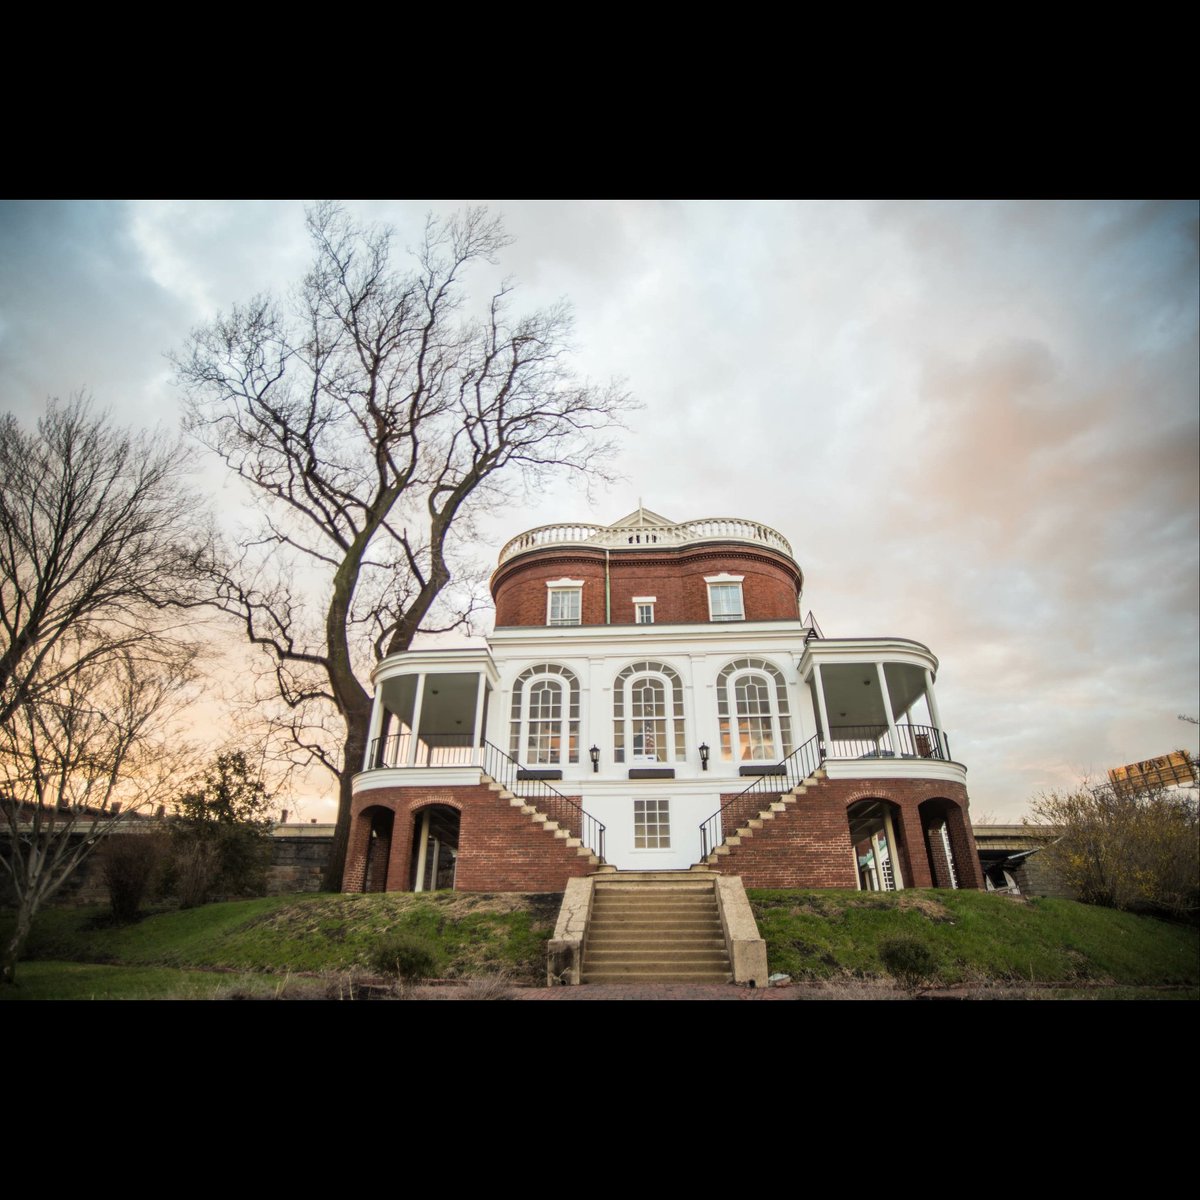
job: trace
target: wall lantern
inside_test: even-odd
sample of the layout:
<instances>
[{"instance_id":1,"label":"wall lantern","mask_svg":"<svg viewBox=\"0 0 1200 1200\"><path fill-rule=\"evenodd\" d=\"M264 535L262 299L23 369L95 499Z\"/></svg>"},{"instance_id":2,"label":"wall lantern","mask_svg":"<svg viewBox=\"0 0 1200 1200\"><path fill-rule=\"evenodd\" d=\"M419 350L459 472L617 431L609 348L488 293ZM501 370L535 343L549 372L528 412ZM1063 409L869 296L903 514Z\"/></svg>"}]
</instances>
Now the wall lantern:
<instances>
[{"instance_id":1,"label":"wall lantern","mask_svg":"<svg viewBox=\"0 0 1200 1200\"><path fill-rule=\"evenodd\" d=\"M710 751L710 747L705 743L701 743L699 750L702 766L702 770L707 771Z\"/></svg>"},{"instance_id":2,"label":"wall lantern","mask_svg":"<svg viewBox=\"0 0 1200 1200\"><path fill-rule=\"evenodd\" d=\"M593 768L594 773L598 772L598 767L600 752L598 745L593 745L589 751L590 758Z\"/></svg>"}]
</instances>

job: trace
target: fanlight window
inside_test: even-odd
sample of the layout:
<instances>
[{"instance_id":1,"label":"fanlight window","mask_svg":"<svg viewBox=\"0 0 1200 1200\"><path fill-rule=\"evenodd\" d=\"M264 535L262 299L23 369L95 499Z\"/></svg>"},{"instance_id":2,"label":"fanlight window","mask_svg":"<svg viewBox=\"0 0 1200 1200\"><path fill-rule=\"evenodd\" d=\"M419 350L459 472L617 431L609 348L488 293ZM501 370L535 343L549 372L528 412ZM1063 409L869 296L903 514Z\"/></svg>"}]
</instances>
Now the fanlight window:
<instances>
[{"instance_id":1,"label":"fanlight window","mask_svg":"<svg viewBox=\"0 0 1200 1200\"><path fill-rule=\"evenodd\" d=\"M721 755L723 761L758 762L779 762L793 752L787 688L781 672L766 660L747 658L729 664L720 673L717 686Z\"/></svg>"},{"instance_id":2,"label":"fanlight window","mask_svg":"<svg viewBox=\"0 0 1200 1200\"><path fill-rule=\"evenodd\" d=\"M530 667L518 677L513 688L510 727L510 755L525 765L559 765L579 762L579 729L580 689L576 676L567 668L550 663Z\"/></svg>"},{"instance_id":3,"label":"fanlight window","mask_svg":"<svg viewBox=\"0 0 1200 1200\"><path fill-rule=\"evenodd\" d=\"M677 673L671 667L655 662L647 661L630 665L619 674L614 684L614 761L619 763L658 762L682 762L687 759L682 687Z\"/></svg>"}]
</instances>

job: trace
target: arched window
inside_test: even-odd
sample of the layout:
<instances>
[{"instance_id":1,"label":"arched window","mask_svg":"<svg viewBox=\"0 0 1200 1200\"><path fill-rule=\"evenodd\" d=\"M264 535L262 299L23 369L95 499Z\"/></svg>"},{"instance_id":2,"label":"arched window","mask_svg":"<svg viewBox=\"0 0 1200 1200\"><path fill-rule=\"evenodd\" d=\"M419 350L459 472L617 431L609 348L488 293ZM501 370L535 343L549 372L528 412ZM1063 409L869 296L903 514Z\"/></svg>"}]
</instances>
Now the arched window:
<instances>
[{"instance_id":1,"label":"arched window","mask_svg":"<svg viewBox=\"0 0 1200 1200\"><path fill-rule=\"evenodd\" d=\"M670 667L657 662L646 661L630 665L617 676L614 687L614 762L682 762L686 760L686 740L684 723L683 690L677 673Z\"/></svg>"},{"instance_id":2,"label":"arched window","mask_svg":"<svg viewBox=\"0 0 1200 1200\"><path fill-rule=\"evenodd\" d=\"M719 675L717 687L721 756L724 761L777 763L788 757L793 750L787 688L780 671L766 660L746 658L728 664Z\"/></svg>"},{"instance_id":3,"label":"arched window","mask_svg":"<svg viewBox=\"0 0 1200 1200\"><path fill-rule=\"evenodd\" d=\"M523 671L513 686L510 727L510 756L524 765L558 765L579 762L579 684L575 675L565 667L552 664L540 664Z\"/></svg>"}]
</instances>

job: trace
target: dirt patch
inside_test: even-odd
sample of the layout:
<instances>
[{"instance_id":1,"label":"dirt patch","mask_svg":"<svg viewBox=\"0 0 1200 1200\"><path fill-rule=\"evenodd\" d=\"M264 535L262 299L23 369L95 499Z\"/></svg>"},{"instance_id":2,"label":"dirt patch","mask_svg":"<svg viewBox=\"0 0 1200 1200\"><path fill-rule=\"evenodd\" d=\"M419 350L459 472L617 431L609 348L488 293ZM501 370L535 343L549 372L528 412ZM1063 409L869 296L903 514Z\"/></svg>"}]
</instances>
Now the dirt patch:
<instances>
[{"instance_id":1,"label":"dirt patch","mask_svg":"<svg viewBox=\"0 0 1200 1200\"><path fill-rule=\"evenodd\" d=\"M956 919L953 913L941 902L933 898L925 896L900 894L896 902L897 908L917 911L934 923L943 923L954 924Z\"/></svg>"}]
</instances>

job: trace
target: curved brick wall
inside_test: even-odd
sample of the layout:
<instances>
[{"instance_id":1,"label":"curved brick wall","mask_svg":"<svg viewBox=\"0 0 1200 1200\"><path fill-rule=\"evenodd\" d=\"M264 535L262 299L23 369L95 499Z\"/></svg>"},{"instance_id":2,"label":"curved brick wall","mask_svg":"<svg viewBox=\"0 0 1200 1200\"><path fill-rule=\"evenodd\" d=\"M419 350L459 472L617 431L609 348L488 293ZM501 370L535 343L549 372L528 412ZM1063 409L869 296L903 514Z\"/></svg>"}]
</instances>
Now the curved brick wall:
<instances>
[{"instance_id":1,"label":"curved brick wall","mask_svg":"<svg viewBox=\"0 0 1200 1200\"><path fill-rule=\"evenodd\" d=\"M610 558L612 624L634 624L633 596L656 596L655 623L710 621L706 576L725 573L744 576L742 587L746 620L796 619L802 575L793 562L779 553L747 547L706 544L702 546L665 549L648 552L612 551ZM491 582L498 626L545 626L547 622L547 581L566 577L584 581L582 600L582 625L605 624L605 558L603 550L550 549L512 559L497 570Z\"/></svg>"}]
</instances>

